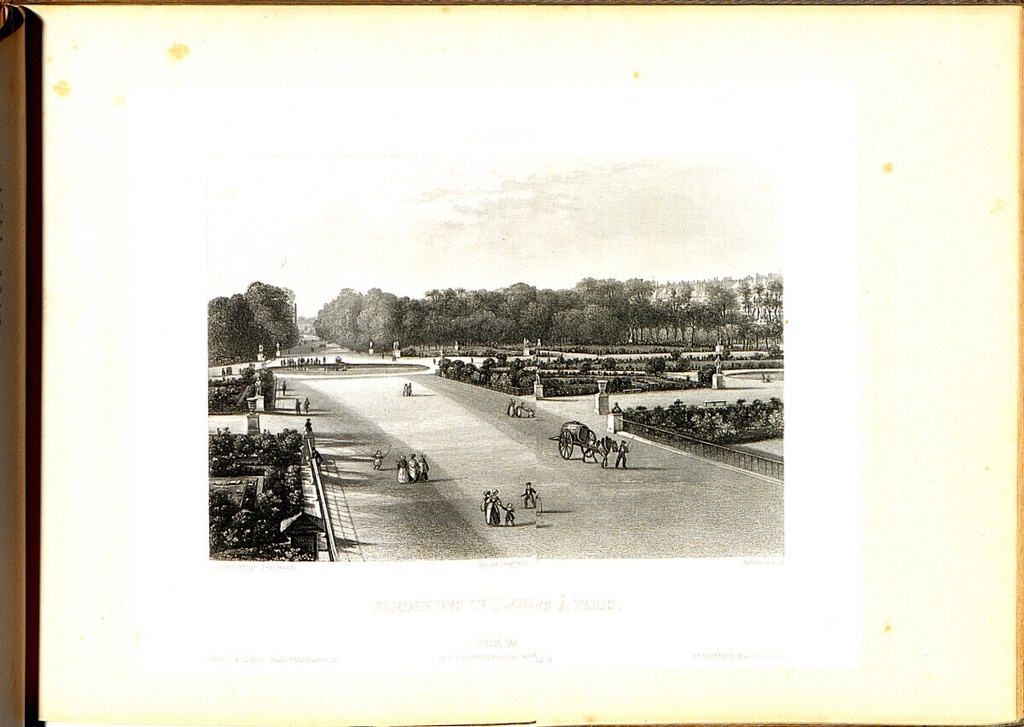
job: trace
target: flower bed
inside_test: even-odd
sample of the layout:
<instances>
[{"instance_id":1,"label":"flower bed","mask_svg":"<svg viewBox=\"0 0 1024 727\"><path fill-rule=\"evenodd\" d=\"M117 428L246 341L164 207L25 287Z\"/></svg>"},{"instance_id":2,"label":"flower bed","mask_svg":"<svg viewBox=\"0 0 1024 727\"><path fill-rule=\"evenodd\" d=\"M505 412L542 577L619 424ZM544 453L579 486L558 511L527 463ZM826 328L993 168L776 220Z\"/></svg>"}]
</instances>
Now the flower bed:
<instances>
[{"instance_id":1,"label":"flower bed","mask_svg":"<svg viewBox=\"0 0 1024 727\"><path fill-rule=\"evenodd\" d=\"M781 399L774 397L768 401L755 400L748 404L743 399L734 404L721 407L704 407L687 405L678 400L667 407L658 406L651 409L641 406L625 410L624 418L641 424L675 432L716 444L731 444L757 441L784 436L784 407Z\"/></svg>"},{"instance_id":2,"label":"flower bed","mask_svg":"<svg viewBox=\"0 0 1024 727\"><path fill-rule=\"evenodd\" d=\"M270 370L264 369L257 371L246 367L237 378L220 380L212 379L208 380L208 414L236 414L248 411L247 397L253 395L253 385L257 377L260 379L266 409L273 409L275 405L276 392L274 375Z\"/></svg>"},{"instance_id":3,"label":"flower bed","mask_svg":"<svg viewBox=\"0 0 1024 727\"><path fill-rule=\"evenodd\" d=\"M488 358L479 366L459 360L450 360L444 357L438 364L437 375L452 380L471 384L517 396L526 396L533 393L534 372L526 367L525 363L519 360L513 360L509 366L499 366L494 359Z\"/></svg>"},{"instance_id":4,"label":"flower bed","mask_svg":"<svg viewBox=\"0 0 1024 727\"><path fill-rule=\"evenodd\" d=\"M610 376L606 378L607 382L606 391L610 394L672 390L682 390L700 387L699 382L663 378L640 374L632 376ZM550 374L542 372L542 380L545 398L550 398L596 394L598 390L597 380L604 377L599 375L587 376L575 376L571 374Z\"/></svg>"},{"instance_id":5,"label":"flower bed","mask_svg":"<svg viewBox=\"0 0 1024 727\"><path fill-rule=\"evenodd\" d=\"M297 557L286 545L286 539L280 532L280 521L302 510L302 491L300 470L302 437L297 431L287 430L279 434L235 435L226 430L219 430L209 438L209 473L211 477L230 477L257 474L263 475L263 489L254 500L243 498L240 502L227 491L211 489L209 505L209 537L211 558L240 557L241 549L254 549L249 560L291 560ZM219 555L232 550L235 555Z\"/></svg>"}]
</instances>

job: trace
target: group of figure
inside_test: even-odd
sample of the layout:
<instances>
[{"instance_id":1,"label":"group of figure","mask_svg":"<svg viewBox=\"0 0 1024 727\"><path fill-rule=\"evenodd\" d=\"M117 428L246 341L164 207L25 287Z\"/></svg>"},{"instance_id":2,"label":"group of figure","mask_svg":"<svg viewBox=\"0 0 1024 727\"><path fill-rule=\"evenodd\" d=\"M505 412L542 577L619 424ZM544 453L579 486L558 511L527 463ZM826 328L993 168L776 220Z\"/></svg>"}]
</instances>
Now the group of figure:
<instances>
[{"instance_id":1,"label":"group of figure","mask_svg":"<svg viewBox=\"0 0 1024 727\"><path fill-rule=\"evenodd\" d=\"M484 492L481 510L484 514L485 522L488 526L500 526L502 521L501 512L504 509L506 526L514 526L515 522L514 502L503 503L499 495L499 490L496 489L492 491L490 490Z\"/></svg>"},{"instance_id":2,"label":"group of figure","mask_svg":"<svg viewBox=\"0 0 1024 727\"><path fill-rule=\"evenodd\" d=\"M311 357L307 358L303 357L280 359L280 367L293 367L309 365L324 365L328 364L328 358L325 356L321 357ZM335 363L341 363L341 356L335 357Z\"/></svg>"},{"instance_id":3,"label":"group of figure","mask_svg":"<svg viewBox=\"0 0 1024 727\"><path fill-rule=\"evenodd\" d=\"M429 465L424 454L420 456L418 460L416 454L411 454L408 459L404 456L397 460L397 480L399 484L403 484L429 481ZM377 462L377 456L379 450L374 457L374 468L379 469Z\"/></svg>"},{"instance_id":4,"label":"group of figure","mask_svg":"<svg viewBox=\"0 0 1024 727\"><path fill-rule=\"evenodd\" d=\"M524 417L529 418L533 418L536 416L535 411L531 408L527 407L522 403L510 398L506 411L507 416L512 417L520 418Z\"/></svg>"},{"instance_id":5,"label":"group of figure","mask_svg":"<svg viewBox=\"0 0 1024 727\"><path fill-rule=\"evenodd\" d=\"M504 503L501 499L498 489L484 491L480 510L484 515L485 523L489 526L500 526L502 522L502 511L504 511L504 526L515 526L515 504L511 501ZM524 501L524 509L539 509L539 496L531 482L526 482L524 491L520 496Z\"/></svg>"},{"instance_id":6,"label":"group of figure","mask_svg":"<svg viewBox=\"0 0 1024 727\"><path fill-rule=\"evenodd\" d=\"M403 385L402 396L405 397L410 397L413 395L412 390L412 383L408 382Z\"/></svg>"},{"instance_id":7,"label":"group of figure","mask_svg":"<svg viewBox=\"0 0 1024 727\"><path fill-rule=\"evenodd\" d=\"M307 396L303 403L296 397L295 406L295 412L296 414L309 413L310 405L310 401Z\"/></svg>"}]
</instances>

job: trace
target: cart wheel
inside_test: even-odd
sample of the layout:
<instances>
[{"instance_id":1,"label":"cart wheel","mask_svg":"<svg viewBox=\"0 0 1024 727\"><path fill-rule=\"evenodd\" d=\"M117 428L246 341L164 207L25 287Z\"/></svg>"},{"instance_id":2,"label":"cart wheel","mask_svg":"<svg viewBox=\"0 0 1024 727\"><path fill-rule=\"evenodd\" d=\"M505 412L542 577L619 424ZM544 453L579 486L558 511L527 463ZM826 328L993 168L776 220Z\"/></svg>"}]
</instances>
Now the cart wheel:
<instances>
[{"instance_id":1,"label":"cart wheel","mask_svg":"<svg viewBox=\"0 0 1024 727\"><path fill-rule=\"evenodd\" d=\"M573 444L572 435L568 430L564 430L559 434L558 446L559 452L562 458L566 460L570 459L573 451Z\"/></svg>"}]
</instances>

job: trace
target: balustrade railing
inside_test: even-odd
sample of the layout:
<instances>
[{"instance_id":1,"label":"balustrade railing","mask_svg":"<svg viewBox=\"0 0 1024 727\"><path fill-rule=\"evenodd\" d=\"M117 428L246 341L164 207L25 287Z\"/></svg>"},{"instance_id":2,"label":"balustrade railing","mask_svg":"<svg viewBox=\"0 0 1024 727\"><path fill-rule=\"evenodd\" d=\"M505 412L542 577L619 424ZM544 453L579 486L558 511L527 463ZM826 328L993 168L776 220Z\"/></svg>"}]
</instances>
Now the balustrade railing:
<instances>
[{"instance_id":1,"label":"balustrade railing","mask_svg":"<svg viewBox=\"0 0 1024 727\"><path fill-rule=\"evenodd\" d=\"M669 430L642 424L624 418L623 430L700 457L750 471L780 481L784 480L784 461L779 458L755 454L724 445L712 443Z\"/></svg>"}]
</instances>

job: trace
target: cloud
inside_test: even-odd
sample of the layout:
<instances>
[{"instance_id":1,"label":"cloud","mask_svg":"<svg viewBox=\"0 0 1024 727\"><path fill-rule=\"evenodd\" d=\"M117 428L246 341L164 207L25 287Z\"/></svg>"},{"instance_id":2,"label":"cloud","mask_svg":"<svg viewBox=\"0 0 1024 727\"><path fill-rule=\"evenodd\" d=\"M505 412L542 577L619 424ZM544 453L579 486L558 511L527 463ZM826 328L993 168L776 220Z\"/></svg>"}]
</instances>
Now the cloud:
<instances>
[{"instance_id":1,"label":"cloud","mask_svg":"<svg viewBox=\"0 0 1024 727\"><path fill-rule=\"evenodd\" d=\"M643 277L659 277L667 267L684 272L680 257L696 268L758 264L781 269L781 207L762 176L741 170L700 167L661 161L646 160L602 165L579 163L570 169L508 176L496 184L454 186L426 191L415 202L431 205L413 234L419 244L476 260L487 257L480 249L510 242L519 253L518 265L533 259L555 260L565 267L578 267L581 254L604 260L629 258L649 261L649 270L636 272Z\"/></svg>"}]
</instances>

